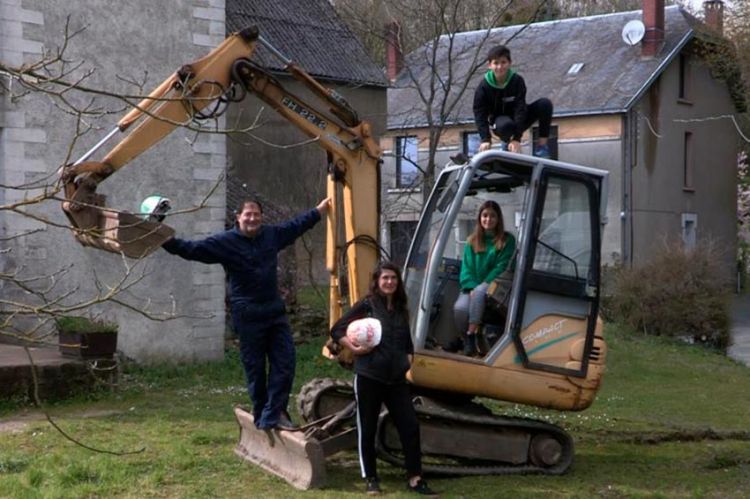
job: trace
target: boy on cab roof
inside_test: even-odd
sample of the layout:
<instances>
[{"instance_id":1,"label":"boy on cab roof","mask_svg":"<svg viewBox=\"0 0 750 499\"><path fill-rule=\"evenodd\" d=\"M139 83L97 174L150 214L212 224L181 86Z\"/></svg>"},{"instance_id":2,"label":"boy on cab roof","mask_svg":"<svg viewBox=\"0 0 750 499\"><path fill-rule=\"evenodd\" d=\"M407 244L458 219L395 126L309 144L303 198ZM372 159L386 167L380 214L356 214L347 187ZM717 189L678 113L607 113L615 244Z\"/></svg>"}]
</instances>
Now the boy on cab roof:
<instances>
[{"instance_id":1,"label":"boy on cab roof","mask_svg":"<svg viewBox=\"0 0 750 499\"><path fill-rule=\"evenodd\" d=\"M491 132L501 140L501 149L521 153L521 139L524 132L535 122L539 121L539 138L534 152L537 157L550 158L548 142L553 111L552 102L546 98L541 98L527 105L525 80L511 67L512 61L510 51L505 45L498 45L490 50L487 57L488 63L488 70L475 92L473 106L475 121L481 140L479 152L487 150L491 147Z\"/></svg>"}]
</instances>

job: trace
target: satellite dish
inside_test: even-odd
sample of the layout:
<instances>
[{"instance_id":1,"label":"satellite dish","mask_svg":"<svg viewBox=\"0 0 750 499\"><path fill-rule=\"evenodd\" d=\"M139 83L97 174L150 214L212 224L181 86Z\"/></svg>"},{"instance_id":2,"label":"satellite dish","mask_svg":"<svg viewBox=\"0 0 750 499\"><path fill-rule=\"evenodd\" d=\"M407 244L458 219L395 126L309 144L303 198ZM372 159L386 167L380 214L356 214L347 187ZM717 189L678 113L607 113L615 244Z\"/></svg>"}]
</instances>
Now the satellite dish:
<instances>
[{"instance_id":1,"label":"satellite dish","mask_svg":"<svg viewBox=\"0 0 750 499\"><path fill-rule=\"evenodd\" d=\"M624 27L622 31L622 37L625 43L631 46L635 45L641 41L644 36L645 32L645 27L642 21L638 20L630 20Z\"/></svg>"}]
</instances>

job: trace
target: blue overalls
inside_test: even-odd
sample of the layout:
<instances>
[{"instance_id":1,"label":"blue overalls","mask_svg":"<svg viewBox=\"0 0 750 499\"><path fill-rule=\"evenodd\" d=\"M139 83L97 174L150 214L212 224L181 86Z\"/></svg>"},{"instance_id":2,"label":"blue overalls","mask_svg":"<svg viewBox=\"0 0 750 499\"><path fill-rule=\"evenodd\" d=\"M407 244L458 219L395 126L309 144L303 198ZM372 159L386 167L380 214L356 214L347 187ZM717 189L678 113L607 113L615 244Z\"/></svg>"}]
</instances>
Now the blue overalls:
<instances>
[{"instance_id":1,"label":"blue overalls","mask_svg":"<svg viewBox=\"0 0 750 499\"><path fill-rule=\"evenodd\" d=\"M317 209L312 209L289 221L276 225L263 225L255 236L247 237L236 228L196 241L190 241L174 238L166 242L162 247L167 251L188 260L222 264L228 276L233 324L240 340L241 358L246 375L248 392L253 403L253 414L256 426L261 429L275 428L282 411L286 410L293 382L296 362L294 344L283 301L279 295L277 283L277 270L278 252L315 225L321 219ZM268 375L266 375L266 359L268 359Z\"/></svg>"}]
</instances>

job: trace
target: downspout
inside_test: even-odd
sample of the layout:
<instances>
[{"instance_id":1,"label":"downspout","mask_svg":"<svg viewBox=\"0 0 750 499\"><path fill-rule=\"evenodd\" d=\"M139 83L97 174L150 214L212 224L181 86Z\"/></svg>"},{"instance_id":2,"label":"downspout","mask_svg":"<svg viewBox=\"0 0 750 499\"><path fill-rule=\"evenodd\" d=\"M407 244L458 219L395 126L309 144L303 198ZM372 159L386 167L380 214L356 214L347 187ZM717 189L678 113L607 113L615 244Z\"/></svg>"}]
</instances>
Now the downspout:
<instances>
[{"instance_id":1,"label":"downspout","mask_svg":"<svg viewBox=\"0 0 750 499\"><path fill-rule=\"evenodd\" d=\"M632 205L632 166L637 134L635 127L638 121L634 121L634 112L632 109L622 115L623 138L622 149L622 168L620 225L621 239L621 258L622 264L628 266L632 265L632 238L633 234Z\"/></svg>"}]
</instances>

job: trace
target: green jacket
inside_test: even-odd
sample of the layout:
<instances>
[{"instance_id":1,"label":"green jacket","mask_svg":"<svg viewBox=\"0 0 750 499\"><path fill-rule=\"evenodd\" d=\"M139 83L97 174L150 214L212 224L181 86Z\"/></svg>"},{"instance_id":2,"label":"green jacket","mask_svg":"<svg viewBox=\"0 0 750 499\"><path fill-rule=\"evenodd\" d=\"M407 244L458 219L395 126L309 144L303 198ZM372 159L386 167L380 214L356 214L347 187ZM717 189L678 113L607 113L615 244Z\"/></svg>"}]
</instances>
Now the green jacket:
<instances>
[{"instance_id":1,"label":"green jacket","mask_svg":"<svg viewBox=\"0 0 750 499\"><path fill-rule=\"evenodd\" d=\"M489 283L506 269L511 262L511 258L514 254L516 242L514 237L510 233L506 233L506 241L502 249L498 251L493 244L493 235L485 236L485 250L476 254L472 246L467 242L464 247L464 251L460 274L460 286L462 291L470 291L483 282Z\"/></svg>"}]
</instances>

